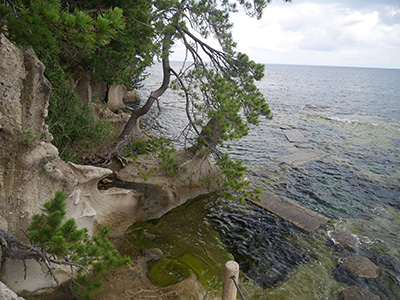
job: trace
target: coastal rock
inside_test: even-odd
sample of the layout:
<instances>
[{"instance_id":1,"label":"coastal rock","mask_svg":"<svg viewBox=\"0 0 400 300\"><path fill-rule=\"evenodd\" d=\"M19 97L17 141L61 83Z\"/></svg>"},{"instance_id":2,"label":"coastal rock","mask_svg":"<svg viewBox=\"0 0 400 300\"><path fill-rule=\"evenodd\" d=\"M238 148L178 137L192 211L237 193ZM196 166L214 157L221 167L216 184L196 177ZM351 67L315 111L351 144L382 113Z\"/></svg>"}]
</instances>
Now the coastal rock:
<instances>
[{"instance_id":1,"label":"coastal rock","mask_svg":"<svg viewBox=\"0 0 400 300\"><path fill-rule=\"evenodd\" d=\"M92 98L92 91L90 79L90 75L80 66L78 68L74 70L71 74L72 80L72 85L74 92L78 95L80 100L86 103L90 103Z\"/></svg>"},{"instance_id":2,"label":"coastal rock","mask_svg":"<svg viewBox=\"0 0 400 300\"><path fill-rule=\"evenodd\" d=\"M41 204L48 200L49 191L46 182L46 176L43 163L54 159L56 150L49 142L52 138L45 121L47 114L48 102L51 88L49 82L44 76L44 66L30 49L23 51L10 42L4 35L0 34L0 94L3 98L0 102L0 181L2 186L0 190L0 210L3 216L8 223L8 230L20 238L25 238L20 229L27 226L31 216L39 211ZM62 184L57 185L61 189Z\"/></svg>"},{"instance_id":3,"label":"coastal rock","mask_svg":"<svg viewBox=\"0 0 400 300\"><path fill-rule=\"evenodd\" d=\"M108 94L108 102L107 104L109 109L113 111L121 109L125 107L125 105L123 101L123 97L127 94L127 90L126 86L117 84L113 84L109 89Z\"/></svg>"},{"instance_id":4,"label":"coastal rock","mask_svg":"<svg viewBox=\"0 0 400 300\"><path fill-rule=\"evenodd\" d=\"M141 99L137 91L133 90L131 90L127 92L123 98L123 102L126 103L138 103L142 100Z\"/></svg>"},{"instance_id":5,"label":"coastal rock","mask_svg":"<svg viewBox=\"0 0 400 300\"><path fill-rule=\"evenodd\" d=\"M175 175L169 175L164 171L162 171L158 162L150 156L140 157L134 163L130 163L117 174L117 178L126 183L126 186L140 193L145 200L138 203L136 215L136 221L141 221L158 218L167 212L191 199L203 194L209 193L215 190L217 186L215 182L205 180L209 178L220 175L219 168L214 165L208 160L201 157L195 157L188 152L182 150L175 155L178 160L177 165L181 168L185 168L187 171L182 171Z\"/></svg>"},{"instance_id":6,"label":"coastal rock","mask_svg":"<svg viewBox=\"0 0 400 300\"><path fill-rule=\"evenodd\" d=\"M358 240L357 236L348 233L343 231L329 231L328 234L329 238L332 240L335 245L345 248L351 248L355 249L358 248Z\"/></svg>"},{"instance_id":7,"label":"coastal rock","mask_svg":"<svg viewBox=\"0 0 400 300\"><path fill-rule=\"evenodd\" d=\"M359 256L350 256L348 257L347 257L344 263L345 267L346 267L360 278L379 278L380 268L370 261L368 258Z\"/></svg>"},{"instance_id":8,"label":"coastal rock","mask_svg":"<svg viewBox=\"0 0 400 300\"><path fill-rule=\"evenodd\" d=\"M0 281L0 299L5 300L24 300L24 298L20 297L14 292L7 287L4 283Z\"/></svg>"},{"instance_id":9,"label":"coastal rock","mask_svg":"<svg viewBox=\"0 0 400 300\"><path fill-rule=\"evenodd\" d=\"M95 103L92 103L92 107L93 107L98 117L102 119L105 119L115 125L117 132L121 132L129 119L130 115L130 114L123 112L115 113L111 111L108 107L105 108Z\"/></svg>"},{"instance_id":10,"label":"coastal rock","mask_svg":"<svg viewBox=\"0 0 400 300\"><path fill-rule=\"evenodd\" d=\"M0 103L0 129L3 133L7 133L13 135L20 133L20 137L24 134L33 137L40 135L42 139L50 141L51 137L44 122L47 114L48 101L51 87L49 81L43 76L44 68L43 63L38 60L33 51L29 49L23 52L14 45L0 33L0 72L2 76L0 78L0 95L2 95L2 100Z\"/></svg>"},{"instance_id":11,"label":"coastal rock","mask_svg":"<svg viewBox=\"0 0 400 300\"><path fill-rule=\"evenodd\" d=\"M341 291L342 300L380 300L380 297L362 288L358 287L351 287Z\"/></svg>"},{"instance_id":12,"label":"coastal rock","mask_svg":"<svg viewBox=\"0 0 400 300\"><path fill-rule=\"evenodd\" d=\"M31 293L40 294L43 292L47 293L59 287L52 277L48 275L48 271L45 266L32 259L25 260L25 266L23 260L14 260L7 258L5 262L4 270L3 271L5 275L2 278L7 286L16 293L23 296L28 297ZM61 282L67 282L70 278L70 269L66 266L56 266L53 270L54 273ZM26 278L24 278L25 270L26 265Z\"/></svg>"},{"instance_id":13,"label":"coastal rock","mask_svg":"<svg viewBox=\"0 0 400 300\"><path fill-rule=\"evenodd\" d=\"M8 231L26 242L26 237L21 230L28 226L34 214L40 213L43 203L53 198L56 191L61 189L67 196L67 218L76 218L79 226L86 226L91 233L106 223L113 227L114 231L120 233L133 222L131 215L140 197L133 191L119 191L111 190L101 193L97 189L98 179L109 175L112 171L101 168L73 166L61 160L56 147L49 142L52 138L45 123L50 92L50 84L44 76L44 66L37 58L32 50L22 51L1 34L0 36L0 94L2 98L0 105L0 209L4 224L7 224ZM21 265L21 261L7 259L1 267L1 278L8 283L17 294L25 291L38 292L42 289L54 287L55 282L51 276L46 276L47 272L42 272L40 265L34 261L28 261L26 281L24 277L24 269ZM69 278L62 269L56 269L61 282Z\"/></svg>"},{"instance_id":14,"label":"coastal rock","mask_svg":"<svg viewBox=\"0 0 400 300\"><path fill-rule=\"evenodd\" d=\"M90 234L98 230L101 226L106 224L111 228L110 237L115 237L119 236L131 225L136 221L139 207L142 201L142 197L137 191L117 188L113 188L101 191L98 188L98 182L102 179L112 174L112 170L91 166L85 166L69 163L70 168L74 173L78 183L73 192L68 199L67 210L71 216L75 218L79 227L84 227L88 228Z\"/></svg>"},{"instance_id":15,"label":"coastal rock","mask_svg":"<svg viewBox=\"0 0 400 300\"><path fill-rule=\"evenodd\" d=\"M7 225L9 232L26 243L26 237L21 230L26 228L31 221L33 215L40 213L43 204L53 198L57 190L63 191L67 197L67 218L75 218L79 227L86 227L90 233L96 232L101 226L108 224L111 229L111 237L120 236L127 227L138 221L143 221L158 217L189 199L216 189L215 183L205 182L205 178L218 173L218 169L207 160L187 155L183 152L178 155L180 165L188 170L180 175L168 176L162 172L150 174L147 182L140 174L144 170L149 170L154 167L150 158L141 158L138 163L130 164L118 174L120 180L126 180L132 185L128 188L115 187L105 190L98 190L98 181L114 173L110 169L66 163L59 157L57 148L50 143L52 137L45 122L51 89L49 81L44 77L44 66L37 58L32 50L22 51L0 33L0 94L2 98L0 105L0 210L3 223ZM1 267L1 279L11 286L15 293L41 293L54 288L55 283L52 277L47 275L36 261L27 261L27 271L25 280L23 262L16 260L7 259ZM61 282L69 279L68 273L61 269L55 271ZM122 103L122 96L124 89L115 87L114 92Z\"/></svg>"},{"instance_id":16,"label":"coastal rock","mask_svg":"<svg viewBox=\"0 0 400 300\"><path fill-rule=\"evenodd\" d=\"M320 106L309 104L307 104L303 107L306 109L311 109L318 110L325 109L328 108L324 106Z\"/></svg>"}]
</instances>

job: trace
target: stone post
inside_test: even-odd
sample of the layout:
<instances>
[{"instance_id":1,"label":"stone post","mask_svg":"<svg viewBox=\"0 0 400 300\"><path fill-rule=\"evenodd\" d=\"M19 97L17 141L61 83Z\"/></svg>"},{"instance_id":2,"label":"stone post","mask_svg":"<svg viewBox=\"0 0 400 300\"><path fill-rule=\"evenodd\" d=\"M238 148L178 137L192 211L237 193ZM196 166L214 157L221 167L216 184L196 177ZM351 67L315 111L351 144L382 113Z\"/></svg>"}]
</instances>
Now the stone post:
<instances>
[{"instance_id":1,"label":"stone post","mask_svg":"<svg viewBox=\"0 0 400 300\"><path fill-rule=\"evenodd\" d=\"M233 261L228 261L225 265L225 269L223 285L222 300L236 300L237 293L237 289L232 279L232 275L233 277L234 275L236 282L238 282L239 274L239 266L237 262Z\"/></svg>"}]
</instances>

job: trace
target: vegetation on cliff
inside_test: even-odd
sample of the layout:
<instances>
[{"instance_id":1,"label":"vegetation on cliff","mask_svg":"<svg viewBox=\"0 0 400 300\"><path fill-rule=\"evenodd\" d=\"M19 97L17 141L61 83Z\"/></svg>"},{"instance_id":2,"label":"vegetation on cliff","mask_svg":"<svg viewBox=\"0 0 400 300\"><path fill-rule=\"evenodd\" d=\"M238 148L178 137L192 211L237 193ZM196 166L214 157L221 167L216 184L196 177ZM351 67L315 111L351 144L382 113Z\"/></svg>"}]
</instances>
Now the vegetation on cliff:
<instances>
[{"instance_id":1,"label":"vegetation on cliff","mask_svg":"<svg viewBox=\"0 0 400 300\"><path fill-rule=\"evenodd\" d=\"M93 163L107 165L112 159L121 157L121 150L126 144L142 137L139 121L161 97L167 88L174 87L181 91L185 102L188 124L182 136L193 153L203 153L204 157L212 155L230 179L226 186L238 190L243 189L244 167L229 160L220 150L223 143L247 135L250 124L258 124L260 116L271 117L271 113L263 96L254 84L263 77L264 66L251 61L245 54L236 52L231 30L230 13L237 12L239 6L251 17L259 18L270 0L232 1L156 0L152 1L140 0L121 1L117 0L87 1L39 0L8 0L0 4L0 28L8 37L19 44L32 46L38 55L46 64L48 77L53 85L50 110L49 123L56 144L67 159L79 160L84 152L102 150L89 147L97 139L110 143L107 151L103 152ZM153 63L154 58L162 61L164 78L161 86L150 94L146 102L131 114L131 118L111 147L113 130L107 125L96 125L97 121L84 116L90 115L90 109L73 109L79 104L65 104L72 98L71 87L67 84L68 74L79 66L91 74L94 80L104 80L110 84L117 82L132 88L140 85L146 67ZM175 43L182 43L186 49L188 64L180 70L173 69L168 60ZM213 37L219 44L218 48L211 47L206 41ZM74 114L80 115L79 120L70 116Z\"/></svg>"}]
</instances>

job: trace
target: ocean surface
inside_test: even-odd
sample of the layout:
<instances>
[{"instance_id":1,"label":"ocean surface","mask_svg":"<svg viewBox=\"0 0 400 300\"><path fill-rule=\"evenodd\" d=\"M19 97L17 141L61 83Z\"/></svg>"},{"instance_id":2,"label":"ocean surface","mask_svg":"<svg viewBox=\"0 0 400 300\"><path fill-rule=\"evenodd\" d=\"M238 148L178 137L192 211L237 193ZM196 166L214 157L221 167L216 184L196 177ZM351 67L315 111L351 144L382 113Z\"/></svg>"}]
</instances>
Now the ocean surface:
<instances>
[{"instance_id":1,"label":"ocean surface","mask_svg":"<svg viewBox=\"0 0 400 300\"><path fill-rule=\"evenodd\" d=\"M400 299L400 70L338 67L276 65L266 65L265 77L257 84L265 96L274 116L272 120L262 119L259 127L252 127L248 136L232 143L227 151L233 158L243 160L249 169L248 178L253 185L276 193L332 219L330 223L310 234L303 232L289 223L250 204L244 207L235 203L228 203L223 199L204 200L204 217L219 235L221 242L239 263L243 275L240 284L247 300L256 299L339 299L339 292L350 286L359 286L385 299ZM180 131L187 123L184 111L184 99L174 92L167 92L160 100L161 112L157 119L145 121L172 139L179 137ZM287 141L281 129L287 127L299 130L309 141L311 149L327 153L326 157L296 167L276 161L278 158L302 150ZM359 279L342 266L344 261L350 255L364 256L380 267L379 279ZM331 231L343 231L357 238L358 248L351 250L341 249L328 238ZM157 65L150 70L151 74L139 92L143 99L161 83L161 67ZM153 116L158 115L158 110L154 109Z\"/></svg>"}]
</instances>

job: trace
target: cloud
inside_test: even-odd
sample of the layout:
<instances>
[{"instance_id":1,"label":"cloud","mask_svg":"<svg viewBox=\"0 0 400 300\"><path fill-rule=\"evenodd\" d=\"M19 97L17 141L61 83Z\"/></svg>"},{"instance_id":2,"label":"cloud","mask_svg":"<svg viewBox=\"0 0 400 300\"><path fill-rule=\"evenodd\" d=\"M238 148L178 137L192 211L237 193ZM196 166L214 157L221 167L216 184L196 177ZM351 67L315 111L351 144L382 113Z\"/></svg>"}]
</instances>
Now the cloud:
<instances>
[{"instance_id":1,"label":"cloud","mask_svg":"<svg viewBox=\"0 0 400 300\"><path fill-rule=\"evenodd\" d=\"M400 47L400 2L391 0L381 1L377 5L376 1L304 1L298 0L291 3L276 1L267 7L261 20L250 19L242 13L232 16L234 24L234 37L237 41L239 51L248 53L252 59L260 62L310 64L394 67L400 68L400 58L398 54Z\"/></svg>"},{"instance_id":2,"label":"cloud","mask_svg":"<svg viewBox=\"0 0 400 300\"><path fill-rule=\"evenodd\" d=\"M252 60L262 63L351 66L400 68L400 4L400 0L294 0L290 3L276 0L271 2L265 10L261 20L252 19L243 12L231 15L231 19L234 24L233 33L238 45L238 51L248 54ZM177 44L172 60L184 60L183 46ZM215 40L210 43L216 48Z\"/></svg>"}]
</instances>

